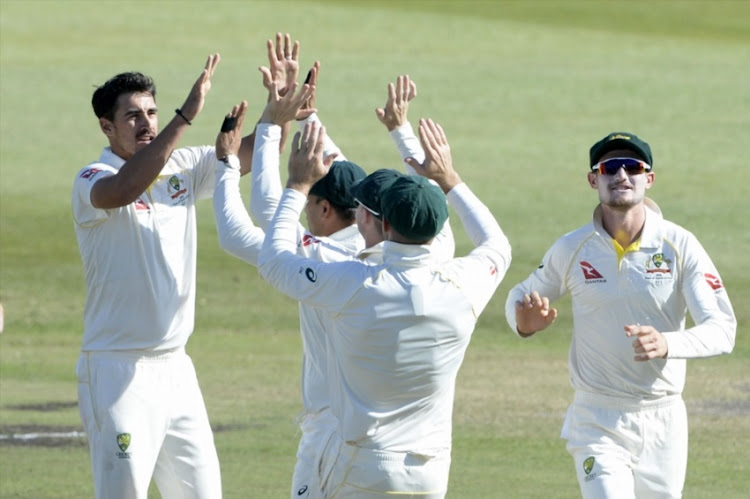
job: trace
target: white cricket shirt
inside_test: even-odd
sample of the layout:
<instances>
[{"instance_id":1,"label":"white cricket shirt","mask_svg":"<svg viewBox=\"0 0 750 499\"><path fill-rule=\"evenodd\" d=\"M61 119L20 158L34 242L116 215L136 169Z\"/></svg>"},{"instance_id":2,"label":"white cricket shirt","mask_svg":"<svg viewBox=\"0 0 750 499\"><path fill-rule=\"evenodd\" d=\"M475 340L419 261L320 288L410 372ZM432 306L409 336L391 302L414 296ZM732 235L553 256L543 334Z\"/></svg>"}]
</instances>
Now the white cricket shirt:
<instances>
[{"instance_id":1,"label":"white cricket shirt","mask_svg":"<svg viewBox=\"0 0 750 499\"><path fill-rule=\"evenodd\" d=\"M87 286L82 351L146 349L159 350L184 346L193 330L195 302L196 235L195 200L211 196L214 186L216 155L211 146L176 149L172 154L156 180L135 202L123 207L112 209L97 209L91 205L90 190L99 179L116 174L125 162L105 147L99 160L81 169L74 180L72 200L75 228Z\"/></svg>"},{"instance_id":2,"label":"white cricket shirt","mask_svg":"<svg viewBox=\"0 0 750 499\"><path fill-rule=\"evenodd\" d=\"M600 206L595 210L592 223L560 237L547 252L539 268L510 291L506 303L506 318L511 328L516 331L515 302L520 301L524 293L535 291L553 301L570 292L574 326L569 355L571 385L577 390L630 399L650 399L681 393L685 383L686 358L705 357L727 353L732 350L736 331L736 318L717 269L694 235L678 225L663 219L660 211L654 202L646 198L646 218L638 250L626 252L620 261L612 239L602 226ZM668 344L668 358L639 362L634 360L633 338L625 336L624 326L637 324L652 326L664 335ZM696 325L684 328L688 310Z\"/></svg>"},{"instance_id":3,"label":"white cricket shirt","mask_svg":"<svg viewBox=\"0 0 750 499\"><path fill-rule=\"evenodd\" d=\"M297 255L296 232L297 222L306 197L294 190L286 189L259 257L259 272L269 283L291 297L326 312L329 328L314 333L328 337L330 348L328 381L331 385L331 409L340 420L344 440L363 447L413 452L431 455L450 449L455 379L477 319L504 276L511 259L509 242L490 212L463 183L447 194L475 247L469 256L440 262L427 247L384 242L382 265L371 265L355 260L333 263L325 263Z\"/></svg>"},{"instance_id":4,"label":"white cricket shirt","mask_svg":"<svg viewBox=\"0 0 750 499\"><path fill-rule=\"evenodd\" d=\"M304 303L299 303L300 329L303 345L301 388L303 403L306 412L316 413L330 406L329 393L331 383L328 379L328 356L325 335L319 333L326 329L325 318L322 312ZM281 136L281 126L260 122L256 128L252 170L252 190L250 198L250 212L263 230L268 227L276 211L282 192L279 164L279 147ZM366 245L355 224L327 237L317 237L308 232L301 224L297 224L298 255L324 262L344 261L354 258ZM220 237L222 232L234 234L236 243L221 243L229 252L253 264L257 262L257 249L254 238L249 229L243 231L237 224L230 228L223 228L217 220ZM394 130L390 134L402 158L413 157L419 161L424 161L424 154L410 124L406 124ZM233 197L225 200L215 199L216 212L228 213L223 218L238 222L244 217L237 213L237 192L233 187L226 191L221 187L221 192ZM439 236L440 244L435 246L444 259L452 258L455 246L450 224L446 222L443 230ZM324 157L336 152L336 160L346 160L345 156L327 135L324 150ZM316 114L299 124L303 128L307 122L319 121ZM407 164L407 172L416 173L411 169Z\"/></svg>"}]
</instances>

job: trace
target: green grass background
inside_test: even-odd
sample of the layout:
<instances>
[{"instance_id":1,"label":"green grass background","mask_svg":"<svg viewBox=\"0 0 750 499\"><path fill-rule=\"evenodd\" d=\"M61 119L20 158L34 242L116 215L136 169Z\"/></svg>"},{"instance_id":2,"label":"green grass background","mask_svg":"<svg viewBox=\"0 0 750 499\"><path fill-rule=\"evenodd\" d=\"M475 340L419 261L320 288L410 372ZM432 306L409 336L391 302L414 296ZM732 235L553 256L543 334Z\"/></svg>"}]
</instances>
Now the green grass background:
<instances>
[{"instance_id":1,"label":"green grass background","mask_svg":"<svg viewBox=\"0 0 750 499\"><path fill-rule=\"evenodd\" d=\"M5 309L5 330L0 337L0 426L7 429L36 424L79 430L74 369L80 343L85 292L70 208L72 178L80 167L97 158L105 142L89 105L93 88L118 71L139 70L155 77L163 123L183 100L210 52L223 55L204 110L182 141L186 145L213 143L222 115L242 98L258 116L266 99L256 67L266 64L264 41L281 30L302 41L302 66L322 61L317 107L330 133L348 156L369 170L399 166L398 156L373 110L385 102L387 84L406 72L418 83L419 95L410 108L411 121L431 116L445 127L458 171L498 217L514 248L511 269L482 317L459 376L454 417L454 447L449 498L573 498L579 495L572 465L558 434L571 395L566 369L571 324L568 301L562 300L557 325L529 341L521 341L507 328L502 309L507 291L536 266L556 237L589 221L596 197L585 182L588 146L612 130L631 130L652 143L657 182L650 193L670 219L694 231L721 271L740 323L733 355L689 362L685 395L690 419L690 454L685 498L744 498L750 488L750 342L747 338L750 300L747 139L750 133L750 1L557 1L449 2L80 1L0 0L0 297ZM196 331L187 347L196 364L216 436L226 498L286 497L298 438L300 344L296 305L263 282L254 270L218 249L210 201L199 205L200 229ZM17 446L0 440L0 497L49 498L93 497L87 448L82 441L62 447ZM470 249L465 235L457 228L459 254ZM57 410L34 410L52 402Z\"/></svg>"}]
</instances>

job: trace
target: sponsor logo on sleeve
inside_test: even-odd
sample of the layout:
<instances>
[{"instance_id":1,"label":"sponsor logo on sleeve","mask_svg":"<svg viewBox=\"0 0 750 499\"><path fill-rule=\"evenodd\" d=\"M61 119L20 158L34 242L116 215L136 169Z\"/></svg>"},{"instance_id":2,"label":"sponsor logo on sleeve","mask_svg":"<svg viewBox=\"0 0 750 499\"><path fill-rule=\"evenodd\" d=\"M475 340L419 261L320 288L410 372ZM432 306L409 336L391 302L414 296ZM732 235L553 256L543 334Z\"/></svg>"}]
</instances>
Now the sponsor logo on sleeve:
<instances>
[{"instance_id":1,"label":"sponsor logo on sleeve","mask_svg":"<svg viewBox=\"0 0 750 499\"><path fill-rule=\"evenodd\" d=\"M312 235L310 234L306 234L302 237L301 246L306 247L319 242L319 240Z\"/></svg>"},{"instance_id":2,"label":"sponsor logo on sleeve","mask_svg":"<svg viewBox=\"0 0 750 499\"><path fill-rule=\"evenodd\" d=\"M135 200L135 207L137 211L148 211L149 207L144 201L139 198Z\"/></svg>"},{"instance_id":3,"label":"sponsor logo on sleeve","mask_svg":"<svg viewBox=\"0 0 750 499\"><path fill-rule=\"evenodd\" d=\"M595 282L606 282L606 280L598 270L592 265L586 261L580 261L579 264L583 273L586 283Z\"/></svg>"},{"instance_id":4,"label":"sponsor logo on sleeve","mask_svg":"<svg viewBox=\"0 0 750 499\"><path fill-rule=\"evenodd\" d=\"M704 274L707 284L714 290L718 290L723 288L723 285L719 276L716 276L712 274L706 273Z\"/></svg>"},{"instance_id":5,"label":"sponsor logo on sleeve","mask_svg":"<svg viewBox=\"0 0 750 499\"><path fill-rule=\"evenodd\" d=\"M312 268L309 267L305 269L305 275L310 282L315 283L317 279L317 276L315 272Z\"/></svg>"},{"instance_id":6,"label":"sponsor logo on sleeve","mask_svg":"<svg viewBox=\"0 0 750 499\"><path fill-rule=\"evenodd\" d=\"M96 168L85 169L80 175L80 178L85 179L92 180L96 175L102 171L102 170Z\"/></svg>"}]
</instances>

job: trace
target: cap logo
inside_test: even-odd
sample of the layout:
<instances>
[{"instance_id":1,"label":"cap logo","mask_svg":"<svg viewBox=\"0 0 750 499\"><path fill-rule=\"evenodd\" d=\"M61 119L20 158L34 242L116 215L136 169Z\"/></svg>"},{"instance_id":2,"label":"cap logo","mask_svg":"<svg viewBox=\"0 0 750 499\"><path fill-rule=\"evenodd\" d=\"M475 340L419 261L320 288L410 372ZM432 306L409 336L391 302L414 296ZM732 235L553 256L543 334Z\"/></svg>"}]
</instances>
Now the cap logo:
<instances>
[{"instance_id":1,"label":"cap logo","mask_svg":"<svg viewBox=\"0 0 750 499\"><path fill-rule=\"evenodd\" d=\"M618 139L629 140L631 140L631 137L626 135L617 134L612 136L611 136L607 139L610 141Z\"/></svg>"}]
</instances>

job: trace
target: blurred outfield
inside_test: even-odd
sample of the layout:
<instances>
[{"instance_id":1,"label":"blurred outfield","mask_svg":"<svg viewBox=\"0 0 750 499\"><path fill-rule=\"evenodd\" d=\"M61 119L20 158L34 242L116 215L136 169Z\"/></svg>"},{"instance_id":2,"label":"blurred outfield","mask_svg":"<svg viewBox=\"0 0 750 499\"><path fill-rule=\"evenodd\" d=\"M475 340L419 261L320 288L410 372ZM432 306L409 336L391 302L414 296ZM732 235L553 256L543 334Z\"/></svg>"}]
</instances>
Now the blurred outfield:
<instances>
[{"instance_id":1,"label":"blurred outfield","mask_svg":"<svg viewBox=\"0 0 750 499\"><path fill-rule=\"evenodd\" d=\"M184 145L213 143L224 112L243 98L258 116L266 99L256 67L266 64L264 41L280 30L300 40L303 67L322 60L317 106L330 134L347 155L368 170L398 166L398 155L373 111L384 104L386 85L405 72L418 83L419 95L410 108L411 121L431 116L446 129L458 171L494 212L513 244L513 266L480 321L459 378L454 419L454 447L449 498L577 498L575 473L558 433L571 393L567 379L568 301L561 302L559 322L546 333L524 343L509 332L502 313L506 292L537 265L544 251L560 235L589 221L596 197L585 182L588 146L611 130L630 130L652 143L657 181L650 193L670 219L694 231L720 270L740 321L736 350L731 356L689 362L686 392L691 428L686 498L744 498L750 488L750 342L748 338L750 287L749 171L745 159L750 123L750 1L342 2L39 1L0 0L0 297L5 309L5 330L0 337L0 435L29 432L37 425L58 431L79 430L74 369L79 349L85 288L70 215L70 191L74 172L97 156L105 143L89 105L93 88L118 71L139 70L155 77L163 124L173 116L211 51L223 55L205 109L184 139ZM298 437L293 420L300 408L298 384L300 356L296 305L267 286L253 269L219 251L210 202L200 204L197 326L188 348L196 364L216 434L226 498L286 498ZM92 496L87 447L82 439L35 441L44 445L12 445L0 439L0 497L75 498ZM469 246L460 228L454 227L462 254Z\"/></svg>"}]
</instances>

